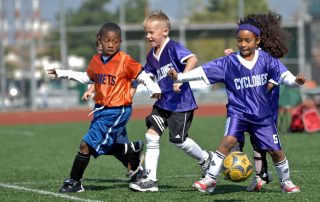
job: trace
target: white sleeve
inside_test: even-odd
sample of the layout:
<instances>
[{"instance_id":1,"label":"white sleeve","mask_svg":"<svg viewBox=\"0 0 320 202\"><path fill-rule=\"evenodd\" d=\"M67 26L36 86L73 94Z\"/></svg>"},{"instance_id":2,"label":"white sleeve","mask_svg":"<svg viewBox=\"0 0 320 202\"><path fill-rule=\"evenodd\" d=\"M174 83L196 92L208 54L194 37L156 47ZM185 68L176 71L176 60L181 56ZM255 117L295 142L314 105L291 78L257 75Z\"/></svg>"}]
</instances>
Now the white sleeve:
<instances>
[{"instance_id":1,"label":"white sleeve","mask_svg":"<svg viewBox=\"0 0 320 202\"><path fill-rule=\"evenodd\" d=\"M161 92L161 90L157 82L154 82L148 74L144 71L142 71L137 78L137 80L141 83L142 83L146 86L150 97L155 94L158 93L160 94Z\"/></svg>"},{"instance_id":2,"label":"white sleeve","mask_svg":"<svg viewBox=\"0 0 320 202\"><path fill-rule=\"evenodd\" d=\"M178 83L183 82L181 83L185 82L199 80L204 80L205 82L205 83L209 84L209 82L206 75L205 74L202 67L200 66L188 72L184 73L178 73L178 77L176 81L174 81Z\"/></svg>"},{"instance_id":3,"label":"white sleeve","mask_svg":"<svg viewBox=\"0 0 320 202\"><path fill-rule=\"evenodd\" d=\"M89 77L87 74L87 72L79 72L71 70L64 70L56 69L57 77L60 78L67 78L69 80L75 80L81 83L88 84L92 84L94 83Z\"/></svg>"},{"instance_id":4,"label":"white sleeve","mask_svg":"<svg viewBox=\"0 0 320 202\"><path fill-rule=\"evenodd\" d=\"M298 86L300 85L295 82L296 80L296 76L295 76L289 71L286 72L281 75L281 84L283 84L289 86Z\"/></svg>"}]
</instances>

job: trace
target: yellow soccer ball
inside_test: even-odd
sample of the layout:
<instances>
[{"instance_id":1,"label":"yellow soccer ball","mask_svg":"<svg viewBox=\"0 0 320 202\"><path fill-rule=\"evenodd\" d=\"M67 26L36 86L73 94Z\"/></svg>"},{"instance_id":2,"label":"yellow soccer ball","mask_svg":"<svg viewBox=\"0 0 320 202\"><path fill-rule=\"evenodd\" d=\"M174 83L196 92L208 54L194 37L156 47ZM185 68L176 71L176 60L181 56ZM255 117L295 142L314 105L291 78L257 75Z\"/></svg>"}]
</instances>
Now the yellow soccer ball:
<instances>
[{"instance_id":1,"label":"yellow soccer ball","mask_svg":"<svg viewBox=\"0 0 320 202\"><path fill-rule=\"evenodd\" d=\"M232 152L224 159L222 169L224 175L226 179L231 181L234 182L239 182L244 181L250 177L250 176L253 172L253 166L251 161L247 155L245 153L241 152Z\"/></svg>"}]
</instances>

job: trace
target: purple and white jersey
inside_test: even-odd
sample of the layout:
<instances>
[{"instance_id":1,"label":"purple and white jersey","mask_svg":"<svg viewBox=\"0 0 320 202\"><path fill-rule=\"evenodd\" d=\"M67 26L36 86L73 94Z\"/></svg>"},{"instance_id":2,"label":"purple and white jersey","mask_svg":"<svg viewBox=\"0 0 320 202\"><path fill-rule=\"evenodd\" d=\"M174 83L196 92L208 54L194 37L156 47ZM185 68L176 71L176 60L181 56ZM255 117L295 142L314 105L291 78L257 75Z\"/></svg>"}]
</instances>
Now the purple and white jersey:
<instances>
[{"instance_id":1,"label":"purple and white jersey","mask_svg":"<svg viewBox=\"0 0 320 202\"><path fill-rule=\"evenodd\" d=\"M165 44L160 52L159 56L154 55L154 48L150 50L149 54L148 54L146 63L144 67L144 71L149 74L152 74L157 82L162 92L161 98L156 101L155 105L162 109L174 112L183 112L193 110L197 108L193 93L190 87L189 83L184 83L181 87L181 92L177 93L173 91L173 87L174 81L166 74L170 68L174 68L178 72L182 72L184 71L186 59L187 59L194 55L193 53L183 46L177 42L173 41L168 38Z\"/></svg>"},{"instance_id":2,"label":"purple and white jersey","mask_svg":"<svg viewBox=\"0 0 320 202\"><path fill-rule=\"evenodd\" d=\"M274 114L270 104L270 95L267 90L267 84L271 81L277 85L280 78L279 67L279 61L267 53L262 50L256 50L254 58L252 61L246 61L238 53L219 58L202 65L202 67L205 73L207 81L212 84L214 83L221 82L225 84L228 96L227 113L227 117L233 117L251 122L251 123L263 125L269 125L274 123L273 116Z\"/></svg>"},{"instance_id":3,"label":"purple and white jersey","mask_svg":"<svg viewBox=\"0 0 320 202\"><path fill-rule=\"evenodd\" d=\"M280 87L281 86L277 85L270 91L270 105L272 110L274 114L274 122L277 126L278 115L279 103ZM286 74L289 73L289 72L285 65L280 61L279 62L279 66L280 76L281 74L280 79ZM282 81L277 82L280 84L281 82Z\"/></svg>"}]
</instances>

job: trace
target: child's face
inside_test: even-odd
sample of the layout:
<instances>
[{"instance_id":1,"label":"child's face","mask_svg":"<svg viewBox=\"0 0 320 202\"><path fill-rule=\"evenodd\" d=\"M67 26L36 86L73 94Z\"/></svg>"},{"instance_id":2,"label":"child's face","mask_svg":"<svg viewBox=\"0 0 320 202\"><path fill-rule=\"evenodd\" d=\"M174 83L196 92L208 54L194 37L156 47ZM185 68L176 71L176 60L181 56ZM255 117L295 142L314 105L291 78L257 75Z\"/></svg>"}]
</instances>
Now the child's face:
<instances>
[{"instance_id":1,"label":"child's face","mask_svg":"<svg viewBox=\"0 0 320 202\"><path fill-rule=\"evenodd\" d=\"M260 37L256 37L256 36L253 32L246 30L240 30L237 35L237 45L241 55L243 58L247 58L249 59L254 56L254 53L256 49L259 45L260 41Z\"/></svg>"},{"instance_id":2,"label":"child's face","mask_svg":"<svg viewBox=\"0 0 320 202\"><path fill-rule=\"evenodd\" d=\"M116 53L119 49L122 41L120 37L116 32L112 31L108 31L102 35L100 41L102 48L103 52L108 56L110 56Z\"/></svg>"},{"instance_id":3,"label":"child's face","mask_svg":"<svg viewBox=\"0 0 320 202\"><path fill-rule=\"evenodd\" d=\"M164 43L166 38L168 37L169 31L164 22L159 21L155 20L151 21L150 20L146 22L145 25L144 29L146 34L146 38L150 44L152 48L160 48L163 43Z\"/></svg>"}]
</instances>

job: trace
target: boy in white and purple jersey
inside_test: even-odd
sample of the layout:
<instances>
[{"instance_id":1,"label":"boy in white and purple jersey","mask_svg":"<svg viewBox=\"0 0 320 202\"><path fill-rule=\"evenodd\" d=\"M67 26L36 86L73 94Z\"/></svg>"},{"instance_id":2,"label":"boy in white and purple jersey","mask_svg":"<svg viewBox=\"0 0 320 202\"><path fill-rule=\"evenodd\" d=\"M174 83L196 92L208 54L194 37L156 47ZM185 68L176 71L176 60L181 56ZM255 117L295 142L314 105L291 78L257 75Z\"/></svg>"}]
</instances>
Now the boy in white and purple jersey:
<instances>
[{"instance_id":1,"label":"boy in white and purple jersey","mask_svg":"<svg viewBox=\"0 0 320 202\"><path fill-rule=\"evenodd\" d=\"M248 132L255 141L255 144L262 150L267 150L271 156L275 166L279 179L282 192L289 193L300 192L300 188L293 184L290 179L289 164L283 151L281 145L274 122L274 112L271 105L269 94L270 86L277 85L281 77L279 60L274 57L272 50L267 48L268 52L258 49L260 43L266 46L265 38L260 37L261 32L255 18L250 16L240 21L237 31L237 44L239 52L209 62L187 73L179 74L174 70L169 70L169 75L179 82L183 82L202 79L209 84L220 82L225 84L228 96L227 113L227 118L224 136L218 148L212 158L206 177L196 182L192 185L201 192L213 192L216 186L217 180L220 173L223 160L237 142L244 142L244 132ZM281 49L282 53L285 49Z\"/></svg>"},{"instance_id":2,"label":"boy in white and purple jersey","mask_svg":"<svg viewBox=\"0 0 320 202\"><path fill-rule=\"evenodd\" d=\"M172 79L166 75L169 69L174 68L178 72L183 72L185 68L186 64L186 60L190 58L195 56L192 52L187 49L180 44L174 41L167 37L163 43L163 48L161 54L158 56L155 55L153 49L149 52L146 63L143 69L146 73L151 75L158 84L162 92L162 96L154 103L155 106L160 108L166 110L174 112L183 112L192 110L197 109L197 105L191 88L190 87L189 83L184 83L180 88L180 93L176 93L172 88L174 83Z\"/></svg>"},{"instance_id":3,"label":"boy in white and purple jersey","mask_svg":"<svg viewBox=\"0 0 320 202\"><path fill-rule=\"evenodd\" d=\"M169 38L170 26L170 22L168 18L162 11L155 12L146 17L144 21L144 28L146 33L146 37L152 48L147 57L147 61L141 74L150 75L159 86L162 93L157 96L158 100L154 104L153 108L150 114L146 119L146 124L148 129L145 136L147 141L145 159L145 170L148 174L146 178L136 182L130 183L129 187L133 190L138 191L158 191L157 175L157 168L160 151L160 137L168 127L169 129L169 141L190 156L196 159L201 166L203 177L208 169L211 156L207 151L202 150L198 144L188 137L188 133L193 117L194 111L197 107L192 91L188 83L174 83L172 79L167 76L167 72L172 68L179 72L186 72L194 68L197 62L197 57L191 52L179 43L173 41ZM179 92L178 94L174 90Z\"/></svg>"}]
</instances>

